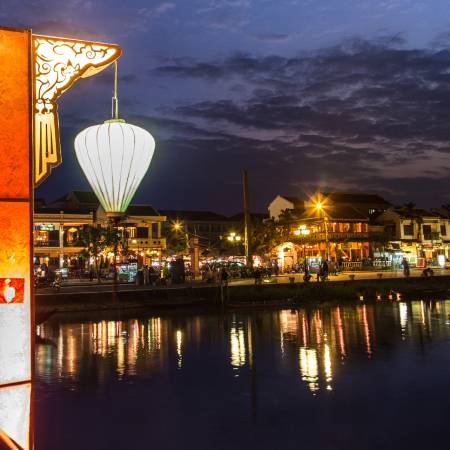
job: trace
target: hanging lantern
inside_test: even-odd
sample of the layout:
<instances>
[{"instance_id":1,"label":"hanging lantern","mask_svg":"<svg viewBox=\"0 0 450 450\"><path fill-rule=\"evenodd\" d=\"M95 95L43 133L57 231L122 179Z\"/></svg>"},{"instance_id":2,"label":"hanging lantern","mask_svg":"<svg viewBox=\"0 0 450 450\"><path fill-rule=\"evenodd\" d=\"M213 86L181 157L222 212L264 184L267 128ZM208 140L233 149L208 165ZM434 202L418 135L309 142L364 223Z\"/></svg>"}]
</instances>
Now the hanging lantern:
<instances>
[{"instance_id":1,"label":"hanging lantern","mask_svg":"<svg viewBox=\"0 0 450 450\"><path fill-rule=\"evenodd\" d=\"M114 95L112 99L112 113L113 119L105 121L103 124L92 126L80 132L75 139L75 151L79 163L92 188L108 216L113 217L120 217L127 209L139 185L148 169L154 153L155 142L150 133L139 127L127 123L118 117L117 76L117 63L115 66Z\"/></svg>"},{"instance_id":2,"label":"hanging lantern","mask_svg":"<svg viewBox=\"0 0 450 450\"><path fill-rule=\"evenodd\" d=\"M89 127L78 134L75 139L75 150L78 161L93 190L107 214L112 215L125 212L129 205L138 187L149 167L155 148L155 142L152 136L145 130L119 119L113 119L99 125Z\"/></svg>"}]
</instances>

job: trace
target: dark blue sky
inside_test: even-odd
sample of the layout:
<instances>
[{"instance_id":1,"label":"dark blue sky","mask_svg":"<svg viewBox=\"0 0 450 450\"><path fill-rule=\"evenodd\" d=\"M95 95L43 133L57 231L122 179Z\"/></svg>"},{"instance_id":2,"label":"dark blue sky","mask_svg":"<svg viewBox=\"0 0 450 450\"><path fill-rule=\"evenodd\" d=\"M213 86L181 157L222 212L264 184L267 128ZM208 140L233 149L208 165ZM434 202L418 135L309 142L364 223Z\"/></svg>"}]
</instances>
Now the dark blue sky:
<instances>
[{"instance_id":1,"label":"dark blue sky","mask_svg":"<svg viewBox=\"0 0 450 450\"><path fill-rule=\"evenodd\" d=\"M276 194L302 195L323 189L374 191L397 203L412 201L427 207L450 202L450 2L446 0L225 0L122 1L112 0L1 0L0 21L2 25L32 27L35 33L119 43L123 49L119 90L121 115L130 122L146 127L156 138L157 146L152 165L137 194L136 201L152 203L157 208L208 209L230 213L241 209L240 169L249 168L252 209L262 211ZM99 75L79 82L59 100L63 163L36 192L50 200L71 189L88 187L74 158L73 139L82 128L109 117L112 76L110 69Z\"/></svg>"}]
</instances>

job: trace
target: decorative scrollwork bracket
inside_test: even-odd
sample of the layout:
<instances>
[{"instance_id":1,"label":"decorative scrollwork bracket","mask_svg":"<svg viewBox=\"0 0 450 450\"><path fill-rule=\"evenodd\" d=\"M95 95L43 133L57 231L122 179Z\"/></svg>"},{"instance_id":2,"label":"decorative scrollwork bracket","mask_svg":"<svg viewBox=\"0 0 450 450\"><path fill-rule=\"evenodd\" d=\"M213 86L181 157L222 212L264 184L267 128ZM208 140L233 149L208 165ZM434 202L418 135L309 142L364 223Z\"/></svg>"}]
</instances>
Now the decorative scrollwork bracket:
<instances>
[{"instance_id":1,"label":"decorative scrollwork bracket","mask_svg":"<svg viewBox=\"0 0 450 450\"><path fill-rule=\"evenodd\" d=\"M71 87L77 79L89 77L103 70L121 55L121 49L117 45L33 35L34 69L34 182L35 188L49 176L51 169L61 163L61 152L57 106L57 100L61 94Z\"/></svg>"}]
</instances>

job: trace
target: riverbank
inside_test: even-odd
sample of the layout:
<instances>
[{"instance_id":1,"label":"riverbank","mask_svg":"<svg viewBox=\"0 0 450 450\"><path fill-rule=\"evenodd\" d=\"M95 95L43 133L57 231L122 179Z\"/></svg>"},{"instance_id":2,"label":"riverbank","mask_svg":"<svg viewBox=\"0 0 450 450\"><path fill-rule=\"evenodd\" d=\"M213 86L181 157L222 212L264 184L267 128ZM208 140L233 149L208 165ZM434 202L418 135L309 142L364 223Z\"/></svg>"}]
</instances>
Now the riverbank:
<instances>
[{"instance_id":1,"label":"riverbank","mask_svg":"<svg viewBox=\"0 0 450 450\"><path fill-rule=\"evenodd\" d=\"M300 304L327 302L374 302L378 300L421 299L450 298L450 276L442 276L427 278L409 278L336 281L323 283L275 283L259 285L237 285L220 288L214 285L165 289L140 289L119 291L115 299L112 291L69 293L59 292L36 295L36 311L41 314L49 311L68 312L95 311L123 309L197 307L215 306L234 307L257 305Z\"/></svg>"}]
</instances>

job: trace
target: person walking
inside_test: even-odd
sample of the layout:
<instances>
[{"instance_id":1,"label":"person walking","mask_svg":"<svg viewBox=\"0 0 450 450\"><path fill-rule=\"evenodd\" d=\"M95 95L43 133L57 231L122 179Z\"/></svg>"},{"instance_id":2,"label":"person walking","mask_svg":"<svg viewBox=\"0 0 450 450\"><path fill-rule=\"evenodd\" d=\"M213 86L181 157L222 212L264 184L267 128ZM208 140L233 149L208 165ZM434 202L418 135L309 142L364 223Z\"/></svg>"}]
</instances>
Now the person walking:
<instances>
[{"instance_id":1,"label":"person walking","mask_svg":"<svg viewBox=\"0 0 450 450\"><path fill-rule=\"evenodd\" d=\"M256 285L260 285L261 283L261 278L262 274L260 268L258 267L256 267L254 271L255 286Z\"/></svg>"},{"instance_id":2,"label":"person walking","mask_svg":"<svg viewBox=\"0 0 450 450\"><path fill-rule=\"evenodd\" d=\"M410 268L409 263L405 257L403 257L401 265L402 265L403 269L403 273L405 277L409 277L410 275Z\"/></svg>"},{"instance_id":3,"label":"person walking","mask_svg":"<svg viewBox=\"0 0 450 450\"><path fill-rule=\"evenodd\" d=\"M144 281L144 285L148 285L150 284L149 275L149 269L147 265L146 264L143 268Z\"/></svg>"},{"instance_id":4,"label":"person walking","mask_svg":"<svg viewBox=\"0 0 450 450\"><path fill-rule=\"evenodd\" d=\"M225 267L222 267L220 274L220 278L221 282L222 285L227 286L228 284L229 275Z\"/></svg>"}]
</instances>

